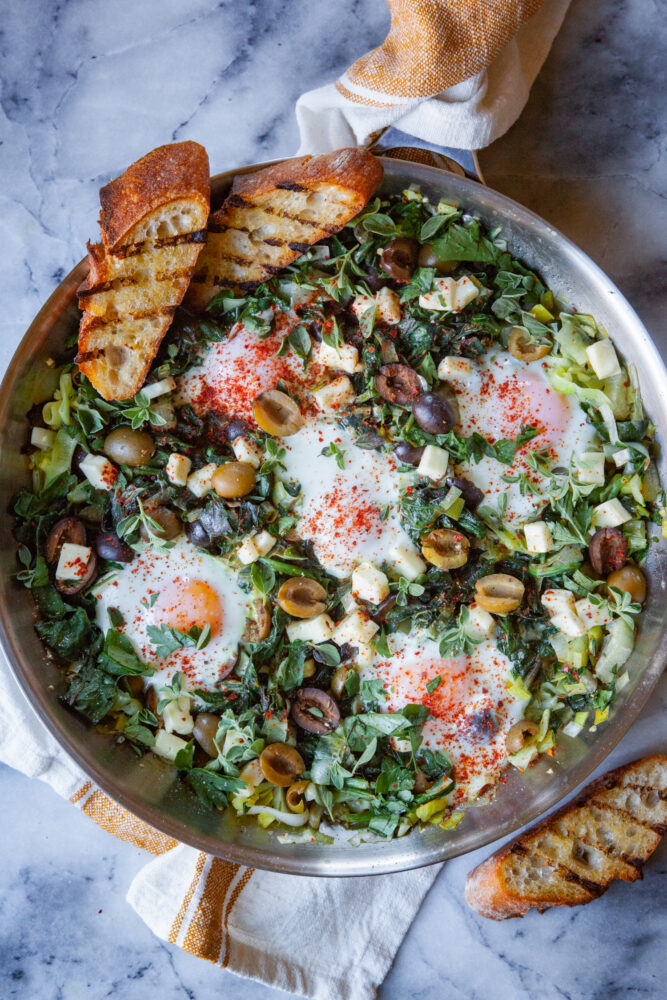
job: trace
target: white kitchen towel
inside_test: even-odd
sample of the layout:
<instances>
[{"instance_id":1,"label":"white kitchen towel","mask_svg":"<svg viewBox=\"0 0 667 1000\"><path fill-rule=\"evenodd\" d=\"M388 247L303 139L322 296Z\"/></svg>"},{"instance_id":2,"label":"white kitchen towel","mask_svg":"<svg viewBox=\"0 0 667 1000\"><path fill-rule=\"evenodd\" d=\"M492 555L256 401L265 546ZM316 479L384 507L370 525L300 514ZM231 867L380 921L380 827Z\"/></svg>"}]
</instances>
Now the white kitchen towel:
<instances>
[{"instance_id":1,"label":"white kitchen towel","mask_svg":"<svg viewBox=\"0 0 667 1000\"><path fill-rule=\"evenodd\" d=\"M319 153L350 145L368 145L388 125L434 145L479 150L500 136L516 121L528 98L529 92L565 16L570 0L388 0L391 13L391 29L384 43L357 61L335 82L304 94L297 103L296 111L301 137L300 153Z\"/></svg>"},{"instance_id":2,"label":"white kitchen towel","mask_svg":"<svg viewBox=\"0 0 667 1000\"><path fill-rule=\"evenodd\" d=\"M105 795L87 777L51 735L30 706L1 655L0 664L0 760L31 777L42 779L108 832L157 856L146 864L130 885L127 897L133 908L158 937L245 977L317 1000L365 1000L373 997L440 866L409 872L366 878L304 878L256 870L213 857L179 843L149 826Z\"/></svg>"}]
</instances>

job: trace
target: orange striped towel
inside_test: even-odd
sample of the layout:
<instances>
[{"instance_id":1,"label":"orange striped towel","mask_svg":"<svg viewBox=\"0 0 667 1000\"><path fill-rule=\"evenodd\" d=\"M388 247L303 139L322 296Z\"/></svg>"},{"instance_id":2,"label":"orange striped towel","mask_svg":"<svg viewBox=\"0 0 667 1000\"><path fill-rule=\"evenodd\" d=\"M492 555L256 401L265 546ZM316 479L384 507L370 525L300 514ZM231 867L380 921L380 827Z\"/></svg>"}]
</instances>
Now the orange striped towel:
<instances>
[{"instance_id":1,"label":"orange striped towel","mask_svg":"<svg viewBox=\"0 0 667 1000\"><path fill-rule=\"evenodd\" d=\"M57 743L28 704L0 653L0 760L30 776L42 779L109 833L154 855L132 882L126 899L157 936L242 976L316 1000L369 1000L386 974L398 948L440 866L373 878L304 878L259 871L207 855L175 841L134 816L95 786Z\"/></svg>"},{"instance_id":2,"label":"orange striped towel","mask_svg":"<svg viewBox=\"0 0 667 1000\"><path fill-rule=\"evenodd\" d=\"M383 43L353 64L336 82L302 95L296 109L301 136L300 153L316 153L351 145L365 145L390 124L410 135L435 145L479 150L504 133L518 117L527 100L529 91L566 13L570 0L388 0L391 16L390 32Z\"/></svg>"}]
</instances>

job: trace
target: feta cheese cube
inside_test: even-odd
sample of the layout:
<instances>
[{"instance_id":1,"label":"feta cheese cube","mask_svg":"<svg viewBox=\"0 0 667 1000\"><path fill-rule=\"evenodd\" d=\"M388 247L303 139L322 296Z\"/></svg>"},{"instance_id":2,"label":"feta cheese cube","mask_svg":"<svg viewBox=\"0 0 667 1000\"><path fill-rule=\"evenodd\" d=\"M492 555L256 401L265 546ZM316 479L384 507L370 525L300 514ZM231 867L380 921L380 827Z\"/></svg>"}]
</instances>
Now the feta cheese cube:
<instances>
[{"instance_id":1,"label":"feta cheese cube","mask_svg":"<svg viewBox=\"0 0 667 1000\"><path fill-rule=\"evenodd\" d=\"M300 640L314 644L319 644L325 642L330 639L334 631L334 623L328 614L324 613L313 618L294 621L287 626L286 630L290 642Z\"/></svg>"},{"instance_id":2,"label":"feta cheese cube","mask_svg":"<svg viewBox=\"0 0 667 1000\"><path fill-rule=\"evenodd\" d=\"M442 479L447 471L449 455L446 450L434 445L426 445L417 469L418 475L427 477L436 482Z\"/></svg>"},{"instance_id":3,"label":"feta cheese cube","mask_svg":"<svg viewBox=\"0 0 667 1000\"><path fill-rule=\"evenodd\" d=\"M592 525L594 529L605 527L616 527L631 519L631 515L617 498L613 498L596 506L593 511Z\"/></svg>"},{"instance_id":4,"label":"feta cheese cube","mask_svg":"<svg viewBox=\"0 0 667 1000\"><path fill-rule=\"evenodd\" d=\"M167 477L172 484L179 486L185 486L191 469L192 463L188 457L177 453L171 453L168 460L165 470Z\"/></svg>"},{"instance_id":5,"label":"feta cheese cube","mask_svg":"<svg viewBox=\"0 0 667 1000\"><path fill-rule=\"evenodd\" d=\"M541 601L551 619L551 623L568 637L578 637L584 635L587 630L586 626L579 617L576 610L574 596L571 591L563 589L551 589L544 592Z\"/></svg>"},{"instance_id":6,"label":"feta cheese cube","mask_svg":"<svg viewBox=\"0 0 667 1000\"><path fill-rule=\"evenodd\" d=\"M148 399L152 399L170 392L176 388L176 382L173 376L169 376L159 381L142 387L141 391Z\"/></svg>"},{"instance_id":7,"label":"feta cheese cube","mask_svg":"<svg viewBox=\"0 0 667 1000\"><path fill-rule=\"evenodd\" d=\"M352 572L352 595L363 600L378 604L389 595L389 585L387 576L380 570L370 563L362 563Z\"/></svg>"},{"instance_id":8,"label":"feta cheese cube","mask_svg":"<svg viewBox=\"0 0 667 1000\"><path fill-rule=\"evenodd\" d=\"M266 530L245 539L238 549L236 554L241 562L245 565L249 565L265 555L273 548L276 543L276 539Z\"/></svg>"},{"instance_id":9,"label":"feta cheese cube","mask_svg":"<svg viewBox=\"0 0 667 1000\"><path fill-rule=\"evenodd\" d=\"M454 312L458 312L475 299L480 293L480 289L471 277L464 275L455 282Z\"/></svg>"},{"instance_id":10,"label":"feta cheese cube","mask_svg":"<svg viewBox=\"0 0 667 1000\"><path fill-rule=\"evenodd\" d=\"M446 356L440 362L437 370L438 378L442 380L446 380L450 378L460 379L464 379L472 375L473 367L469 359L456 356Z\"/></svg>"},{"instance_id":11,"label":"feta cheese cube","mask_svg":"<svg viewBox=\"0 0 667 1000\"><path fill-rule=\"evenodd\" d=\"M87 571L92 554L92 548L72 543L63 543L56 570L56 580L74 582L83 579Z\"/></svg>"},{"instance_id":12,"label":"feta cheese cube","mask_svg":"<svg viewBox=\"0 0 667 1000\"><path fill-rule=\"evenodd\" d=\"M596 342L586 347L586 353L588 360L596 375L600 379L605 379L620 373L621 369L615 349L611 341L607 339Z\"/></svg>"},{"instance_id":13,"label":"feta cheese cube","mask_svg":"<svg viewBox=\"0 0 667 1000\"><path fill-rule=\"evenodd\" d=\"M391 548L389 554L391 563L398 574L410 580L413 580L426 571L426 565L415 548L411 544L405 543L395 545Z\"/></svg>"},{"instance_id":14,"label":"feta cheese cube","mask_svg":"<svg viewBox=\"0 0 667 1000\"><path fill-rule=\"evenodd\" d=\"M375 297L363 295L357 295L351 303L351 308L358 320L371 309L375 309L376 305Z\"/></svg>"},{"instance_id":15,"label":"feta cheese cube","mask_svg":"<svg viewBox=\"0 0 667 1000\"><path fill-rule=\"evenodd\" d=\"M106 458L101 455L88 454L79 464L80 471L95 489L107 491L112 490L118 477L118 468Z\"/></svg>"},{"instance_id":16,"label":"feta cheese cube","mask_svg":"<svg viewBox=\"0 0 667 1000\"><path fill-rule=\"evenodd\" d=\"M450 277L443 277L435 278L433 282L433 290L419 296L419 305L423 308L438 311L446 311L459 312L480 294L480 289L470 276L465 275L457 280Z\"/></svg>"},{"instance_id":17,"label":"feta cheese cube","mask_svg":"<svg viewBox=\"0 0 667 1000\"><path fill-rule=\"evenodd\" d=\"M576 612L570 609L566 609L553 616L550 623L570 638L576 638L585 635L587 631L587 627L578 616Z\"/></svg>"},{"instance_id":18,"label":"feta cheese cube","mask_svg":"<svg viewBox=\"0 0 667 1000\"><path fill-rule=\"evenodd\" d=\"M484 639L490 636L493 632L495 628L496 622L493 616L484 609L473 603L468 607L469 617L468 621L465 627L466 634L472 639L476 641Z\"/></svg>"},{"instance_id":19,"label":"feta cheese cube","mask_svg":"<svg viewBox=\"0 0 667 1000\"><path fill-rule=\"evenodd\" d=\"M317 405L320 410L326 412L336 411L344 408L350 405L355 399L355 393L354 388L350 380L347 376L342 376L312 393L314 397Z\"/></svg>"},{"instance_id":20,"label":"feta cheese cube","mask_svg":"<svg viewBox=\"0 0 667 1000\"><path fill-rule=\"evenodd\" d=\"M582 484L595 485L600 486L605 484L605 457L603 452L585 452L576 457L577 473L577 478Z\"/></svg>"},{"instance_id":21,"label":"feta cheese cube","mask_svg":"<svg viewBox=\"0 0 667 1000\"><path fill-rule=\"evenodd\" d=\"M617 468L620 468L632 460L632 453L629 448L625 448L617 452L613 453L612 458Z\"/></svg>"},{"instance_id":22,"label":"feta cheese cube","mask_svg":"<svg viewBox=\"0 0 667 1000\"><path fill-rule=\"evenodd\" d=\"M187 477L186 486L196 497L201 498L212 489L212 479L214 474L217 470L218 466L213 463L209 463Z\"/></svg>"},{"instance_id":23,"label":"feta cheese cube","mask_svg":"<svg viewBox=\"0 0 667 1000\"><path fill-rule=\"evenodd\" d=\"M162 715L164 727L168 733L177 733L183 735L188 735L193 732L194 724L194 720L191 714L191 698L186 695L181 695L176 699L168 703L163 710Z\"/></svg>"},{"instance_id":24,"label":"feta cheese cube","mask_svg":"<svg viewBox=\"0 0 667 1000\"><path fill-rule=\"evenodd\" d=\"M361 668L367 668L373 665L375 657L375 651L371 643L366 643L360 642L357 644L357 652L355 658L356 665Z\"/></svg>"},{"instance_id":25,"label":"feta cheese cube","mask_svg":"<svg viewBox=\"0 0 667 1000\"><path fill-rule=\"evenodd\" d=\"M55 441L56 435L54 431L46 428L38 427L33 427L31 433L30 444L42 450L48 450L52 448Z\"/></svg>"},{"instance_id":26,"label":"feta cheese cube","mask_svg":"<svg viewBox=\"0 0 667 1000\"><path fill-rule=\"evenodd\" d=\"M547 553L552 547L552 539L550 530L548 524L541 521L537 521L524 524L524 533L528 552L533 553Z\"/></svg>"},{"instance_id":27,"label":"feta cheese cube","mask_svg":"<svg viewBox=\"0 0 667 1000\"><path fill-rule=\"evenodd\" d=\"M155 742L152 748L154 753L163 758L173 762L180 750L184 750L188 743L180 737L166 731L166 729L159 729L155 735Z\"/></svg>"},{"instance_id":28,"label":"feta cheese cube","mask_svg":"<svg viewBox=\"0 0 667 1000\"><path fill-rule=\"evenodd\" d=\"M575 611L574 596L571 591L564 589L547 589L543 594L541 598L541 602L548 614L552 616L566 610L570 610Z\"/></svg>"},{"instance_id":29,"label":"feta cheese cube","mask_svg":"<svg viewBox=\"0 0 667 1000\"><path fill-rule=\"evenodd\" d=\"M365 644L369 642L380 628L365 612L358 610L345 617L335 628L333 636L335 642L340 646L346 642L356 646L359 642Z\"/></svg>"},{"instance_id":30,"label":"feta cheese cube","mask_svg":"<svg viewBox=\"0 0 667 1000\"><path fill-rule=\"evenodd\" d=\"M358 349L353 345L345 343L341 344L337 349L323 342L319 346L314 359L320 364L326 367L343 370L349 373L359 372L363 370L362 366L359 361Z\"/></svg>"},{"instance_id":31,"label":"feta cheese cube","mask_svg":"<svg viewBox=\"0 0 667 1000\"><path fill-rule=\"evenodd\" d=\"M342 598L341 603L346 613L349 613L359 608L359 606L351 592L347 592Z\"/></svg>"},{"instance_id":32,"label":"feta cheese cube","mask_svg":"<svg viewBox=\"0 0 667 1000\"><path fill-rule=\"evenodd\" d=\"M252 441L244 437L237 437L232 444L232 449L237 460L251 465L257 469L261 465L262 459L262 451Z\"/></svg>"},{"instance_id":33,"label":"feta cheese cube","mask_svg":"<svg viewBox=\"0 0 667 1000\"><path fill-rule=\"evenodd\" d=\"M604 604L600 606L593 604L588 597L576 601L575 606L577 614L588 630L596 626L603 626L614 620L612 615Z\"/></svg>"},{"instance_id":34,"label":"feta cheese cube","mask_svg":"<svg viewBox=\"0 0 667 1000\"><path fill-rule=\"evenodd\" d=\"M390 325L398 324L402 318L400 300L398 295L392 288L384 287L377 292L375 299L377 308L377 316L380 321Z\"/></svg>"}]
</instances>

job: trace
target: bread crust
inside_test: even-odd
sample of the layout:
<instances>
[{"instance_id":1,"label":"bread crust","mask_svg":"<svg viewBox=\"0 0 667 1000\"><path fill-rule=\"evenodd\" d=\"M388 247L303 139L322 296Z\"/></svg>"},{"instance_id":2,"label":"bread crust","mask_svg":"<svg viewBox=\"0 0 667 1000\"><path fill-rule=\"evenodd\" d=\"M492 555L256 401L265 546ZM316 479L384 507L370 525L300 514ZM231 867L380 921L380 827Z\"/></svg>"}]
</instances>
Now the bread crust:
<instances>
[{"instance_id":1,"label":"bread crust","mask_svg":"<svg viewBox=\"0 0 667 1000\"><path fill-rule=\"evenodd\" d=\"M186 199L200 203L204 213L208 215L210 192L209 161L205 148L192 140L158 147L131 165L124 173L100 189L100 224L104 246L110 252L115 253L127 242L133 228L152 212L172 201Z\"/></svg>"},{"instance_id":2,"label":"bread crust","mask_svg":"<svg viewBox=\"0 0 667 1000\"><path fill-rule=\"evenodd\" d=\"M237 176L232 185L231 194L252 199L268 193L273 189L293 185L313 190L322 185L343 187L356 190L361 210L382 181L383 169L378 159L366 150L358 147L339 149L330 153L291 159L256 172Z\"/></svg>"},{"instance_id":3,"label":"bread crust","mask_svg":"<svg viewBox=\"0 0 667 1000\"><path fill-rule=\"evenodd\" d=\"M483 916L497 920L521 916L532 908L542 912L554 905L577 905L567 902L540 904L531 899L513 892L503 878L503 862L512 854L527 848L528 841L541 831L551 827L562 817L589 803L598 791L622 785L623 779L641 767L653 766L667 767L667 755L655 754L631 762L607 772L584 787L574 799L550 814L544 819L505 844L467 875L464 897L470 906ZM592 899L606 891L607 886L587 885ZM630 859L641 879L641 864L645 859ZM665 830L659 825L654 825L650 828L660 834ZM628 819L636 824L636 819L628 814Z\"/></svg>"}]
</instances>

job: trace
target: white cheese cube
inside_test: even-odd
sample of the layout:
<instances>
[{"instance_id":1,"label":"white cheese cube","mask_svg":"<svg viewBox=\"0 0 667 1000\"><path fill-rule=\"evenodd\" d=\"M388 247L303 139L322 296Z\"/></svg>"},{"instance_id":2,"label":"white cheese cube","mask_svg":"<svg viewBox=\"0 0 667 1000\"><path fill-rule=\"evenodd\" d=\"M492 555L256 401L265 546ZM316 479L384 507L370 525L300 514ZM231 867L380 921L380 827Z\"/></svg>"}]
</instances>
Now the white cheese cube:
<instances>
[{"instance_id":1,"label":"white cheese cube","mask_svg":"<svg viewBox=\"0 0 667 1000\"><path fill-rule=\"evenodd\" d=\"M171 452L165 470L167 477L172 484L179 486L185 486L192 466L191 460L186 456Z\"/></svg>"},{"instance_id":2,"label":"white cheese cube","mask_svg":"<svg viewBox=\"0 0 667 1000\"><path fill-rule=\"evenodd\" d=\"M314 359L320 364L326 367L343 370L349 373L353 373L363 371L362 366L359 361L358 349L353 345L344 343L337 349L323 342L319 346Z\"/></svg>"},{"instance_id":3,"label":"white cheese cube","mask_svg":"<svg viewBox=\"0 0 667 1000\"><path fill-rule=\"evenodd\" d=\"M260 557L266 556L276 544L277 539L268 532L264 530L254 536L254 541L255 547Z\"/></svg>"},{"instance_id":4,"label":"white cheese cube","mask_svg":"<svg viewBox=\"0 0 667 1000\"><path fill-rule=\"evenodd\" d=\"M458 279L455 283L455 290L454 311L458 312L475 299L480 293L480 289L473 279L466 275Z\"/></svg>"},{"instance_id":5,"label":"white cheese cube","mask_svg":"<svg viewBox=\"0 0 667 1000\"><path fill-rule=\"evenodd\" d=\"M603 626L609 623L613 620L613 616L604 604L600 606L593 604L588 597L576 601L575 606L577 614L588 630L596 626Z\"/></svg>"},{"instance_id":6,"label":"white cheese cube","mask_svg":"<svg viewBox=\"0 0 667 1000\"><path fill-rule=\"evenodd\" d=\"M376 305L375 297L363 295L357 295L351 303L351 308L358 320L371 309L375 309Z\"/></svg>"},{"instance_id":7,"label":"white cheese cube","mask_svg":"<svg viewBox=\"0 0 667 1000\"><path fill-rule=\"evenodd\" d=\"M391 548L389 554L391 563L398 574L410 580L413 580L426 571L426 565L415 548L410 544L397 544Z\"/></svg>"},{"instance_id":8,"label":"white cheese cube","mask_svg":"<svg viewBox=\"0 0 667 1000\"><path fill-rule=\"evenodd\" d=\"M312 393L319 409L324 412L336 411L344 408L350 405L355 399L355 393L354 388L350 380L347 376L342 376Z\"/></svg>"},{"instance_id":9,"label":"white cheese cube","mask_svg":"<svg viewBox=\"0 0 667 1000\"><path fill-rule=\"evenodd\" d=\"M417 469L418 475L427 477L436 482L442 479L446 472L448 467L449 455L447 451L437 446L431 445L426 445Z\"/></svg>"},{"instance_id":10,"label":"white cheese cube","mask_svg":"<svg viewBox=\"0 0 667 1000\"><path fill-rule=\"evenodd\" d=\"M363 600L378 604L389 595L389 585L387 576L380 570L370 563L362 563L352 572L352 595Z\"/></svg>"},{"instance_id":11,"label":"white cheese cube","mask_svg":"<svg viewBox=\"0 0 667 1000\"><path fill-rule=\"evenodd\" d=\"M437 370L438 378L442 380L446 380L450 378L460 379L464 379L472 375L473 367L469 359L456 356L446 356L440 362Z\"/></svg>"},{"instance_id":12,"label":"white cheese cube","mask_svg":"<svg viewBox=\"0 0 667 1000\"><path fill-rule=\"evenodd\" d=\"M588 360L596 375L600 379L605 379L620 373L621 369L615 349L611 341L607 339L596 342L586 348L586 353Z\"/></svg>"},{"instance_id":13,"label":"white cheese cube","mask_svg":"<svg viewBox=\"0 0 667 1000\"><path fill-rule=\"evenodd\" d=\"M188 476L186 482L187 487L196 497L201 498L212 489L212 479L214 474L217 470L218 466L213 463L210 463Z\"/></svg>"},{"instance_id":14,"label":"white cheese cube","mask_svg":"<svg viewBox=\"0 0 667 1000\"><path fill-rule=\"evenodd\" d=\"M572 592L566 589L548 589L543 594L541 598L541 602L548 614L552 616L567 610L575 611L574 596Z\"/></svg>"},{"instance_id":15,"label":"white cheese cube","mask_svg":"<svg viewBox=\"0 0 667 1000\"><path fill-rule=\"evenodd\" d=\"M38 427L33 427L31 433L30 444L42 450L48 450L52 448L55 441L56 435L54 431L46 428Z\"/></svg>"},{"instance_id":16,"label":"white cheese cube","mask_svg":"<svg viewBox=\"0 0 667 1000\"><path fill-rule=\"evenodd\" d=\"M77 581L83 579L87 571L92 554L92 548L72 543L64 543L61 549L56 571L56 579L62 581Z\"/></svg>"},{"instance_id":17,"label":"white cheese cube","mask_svg":"<svg viewBox=\"0 0 667 1000\"><path fill-rule=\"evenodd\" d=\"M173 376L169 376L159 381L145 386L144 386L141 391L148 399L152 399L170 392L174 390L176 386L176 382Z\"/></svg>"},{"instance_id":18,"label":"white cheese cube","mask_svg":"<svg viewBox=\"0 0 667 1000\"><path fill-rule=\"evenodd\" d=\"M349 613L359 608L359 606L351 592L347 592L340 601L346 613Z\"/></svg>"},{"instance_id":19,"label":"white cheese cube","mask_svg":"<svg viewBox=\"0 0 667 1000\"><path fill-rule=\"evenodd\" d=\"M268 553L273 548L276 543L276 539L266 530L245 539L237 550L237 556L244 565L249 565Z\"/></svg>"},{"instance_id":20,"label":"white cheese cube","mask_svg":"<svg viewBox=\"0 0 667 1000\"><path fill-rule=\"evenodd\" d=\"M377 315L380 321L390 325L398 324L402 318L400 300L398 295L393 289L386 287L382 287L376 294Z\"/></svg>"},{"instance_id":21,"label":"white cheese cube","mask_svg":"<svg viewBox=\"0 0 667 1000\"><path fill-rule=\"evenodd\" d=\"M259 448L250 440L244 437L237 437L232 444L232 449L237 460L251 465L257 469L261 465L262 459L262 454Z\"/></svg>"},{"instance_id":22,"label":"white cheese cube","mask_svg":"<svg viewBox=\"0 0 667 1000\"><path fill-rule=\"evenodd\" d=\"M570 609L566 609L553 616L550 623L570 638L576 638L585 635L587 631L587 627L578 616L576 612Z\"/></svg>"},{"instance_id":23,"label":"white cheese cube","mask_svg":"<svg viewBox=\"0 0 667 1000\"><path fill-rule=\"evenodd\" d=\"M188 735L193 732L194 724L194 720L190 712L191 704L191 698L186 695L181 695L180 697L169 702L162 711L162 716L165 728L168 733L177 733L181 735Z\"/></svg>"},{"instance_id":24,"label":"white cheese cube","mask_svg":"<svg viewBox=\"0 0 667 1000\"><path fill-rule=\"evenodd\" d=\"M371 643L363 643L361 642L357 644L357 652L355 658L355 662L358 667L365 668L372 666L375 658L375 651Z\"/></svg>"},{"instance_id":25,"label":"white cheese cube","mask_svg":"<svg viewBox=\"0 0 667 1000\"><path fill-rule=\"evenodd\" d=\"M620 468L632 460L632 452L628 447L612 454L612 458L617 468Z\"/></svg>"},{"instance_id":26,"label":"white cheese cube","mask_svg":"<svg viewBox=\"0 0 667 1000\"><path fill-rule=\"evenodd\" d=\"M313 618L294 621L286 627L286 631L290 642L300 640L314 644L319 644L325 642L331 638L334 630L334 623L328 614L324 613Z\"/></svg>"},{"instance_id":27,"label":"white cheese cube","mask_svg":"<svg viewBox=\"0 0 667 1000\"><path fill-rule=\"evenodd\" d=\"M594 529L605 527L616 527L631 519L631 515L617 498L613 498L595 507L593 511L592 525Z\"/></svg>"},{"instance_id":28,"label":"white cheese cube","mask_svg":"<svg viewBox=\"0 0 667 1000\"><path fill-rule=\"evenodd\" d=\"M541 521L537 521L524 524L524 533L528 552L533 553L547 553L552 547L552 539L550 530L548 524Z\"/></svg>"},{"instance_id":29,"label":"white cheese cube","mask_svg":"<svg viewBox=\"0 0 667 1000\"><path fill-rule=\"evenodd\" d=\"M80 471L96 490L112 491L118 476L118 470L115 465L102 455L89 454L79 464Z\"/></svg>"},{"instance_id":30,"label":"white cheese cube","mask_svg":"<svg viewBox=\"0 0 667 1000\"><path fill-rule=\"evenodd\" d=\"M365 644L369 642L380 628L365 612L358 610L347 616L335 627L333 638L338 645L349 643L356 646L359 642Z\"/></svg>"},{"instance_id":31,"label":"white cheese cube","mask_svg":"<svg viewBox=\"0 0 667 1000\"><path fill-rule=\"evenodd\" d=\"M464 630L468 636L475 641L479 641L488 637L492 634L495 628L496 622L493 616L489 612L475 604L468 606L469 618Z\"/></svg>"},{"instance_id":32,"label":"white cheese cube","mask_svg":"<svg viewBox=\"0 0 667 1000\"><path fill-rule=\"evenodd\" d=\"M163 758L173 762L179 752L187 747L187 742L180 737L166 731L166 729L159 729L155 735L155 743L152 748L154 753Z\"/></svg>"},{"instance_id":33,"label":"white cheese cube","mask_svg":"<svg viewBox=\"0 0 667 1000\"><path fill-rule=\"evenodd\" d=\"M419 298L419 307L435 311L453 311L456 291L456 283L454 279L450 277L440 277L433 280L433 290L426 293L421 294Z\"/></svg>"},{"instance_id":34,"label":"white cheese cube","mask_svg":"<svg viewBox=\"0 0 667 1000\"><path fill-rule=\"evenodd\" d=\"M585 452L576 457L577 473L577 479L583 484L600 486L605 484L605 457L603 452Z\"/></svg>"}]
</instances>

